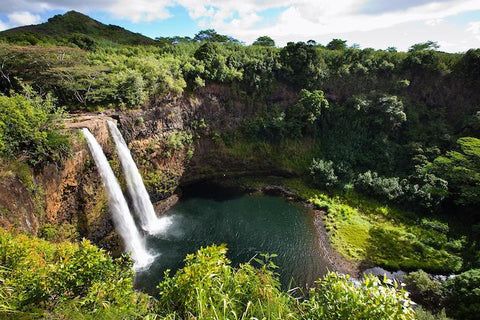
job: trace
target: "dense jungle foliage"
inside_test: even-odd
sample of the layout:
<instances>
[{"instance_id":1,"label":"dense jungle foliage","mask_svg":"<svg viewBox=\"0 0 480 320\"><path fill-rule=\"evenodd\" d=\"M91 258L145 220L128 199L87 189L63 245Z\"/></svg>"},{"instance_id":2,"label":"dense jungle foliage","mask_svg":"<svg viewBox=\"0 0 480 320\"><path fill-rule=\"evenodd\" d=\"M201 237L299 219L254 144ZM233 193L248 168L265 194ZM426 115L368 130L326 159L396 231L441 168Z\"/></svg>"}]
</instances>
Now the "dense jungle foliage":
<instances>
[{"instance_id":1,"label":"dense jungle foliage","mask_svg":"<svg viewBox=\"0 0 480 320\"><path fill-rule=\"evenodd\" d=\"M435 316L422 309L415 309L418 319L446 319L445 313L457 319L474 319L478 316L480 251L480 48L455 55L437 51L434 41L413 45L409 51L362 49L347 46L345 41L336 38L324 46L311 41L291 43L280 49L268 36L259 37L253 45L245 45L234 39L211 30L202 31L194 37L159 38L149 41L110 26L94 25L77 29L76 16L55 17L42 27L51 31L42 33L35 29L0 34L0 156L38 167L50 162L61 162L69 153L69 143L59 120L64 112L92 111L109 108L126 109L147 108L157 101L181 95L194 96L213 86L229 87L231 100L224 102L226 112L233 112L234 99L247 106L240 127L221 130L210 126L207 118L191 124L193 133L180 133L169 140L166 155L199 137L212 140L218 147L218 155L243 163L267 163L271 171L288 173L291 178L277 181L327 213L324 220L333 246L349 260L388 268L459 274L443 283L437 283L427 275L414 273L409 279L415 298L426 308L439 313ZM95 318L147 317L154 319L242 319L255 317L269 319L297 318L316 319L412 319L414 315L405 292L369 277L356 287L340 275L330 274L302 302L280 290L277 277L268 259L255 267L249 264L233 268L225 257L225 247L206 248L187 258L185 267L160 283L158 299L134 293L129 259L114 260L87 242L76 244L54 244L24 236L13 236L3 232L1 238L0 311L8 317ZM147 177L153 184L164 185L161 178ZM279 99L289 96L294 102L284 106ZM55 34L65 24L69 25L68 32Z\"/></svg>"}]
</instances>

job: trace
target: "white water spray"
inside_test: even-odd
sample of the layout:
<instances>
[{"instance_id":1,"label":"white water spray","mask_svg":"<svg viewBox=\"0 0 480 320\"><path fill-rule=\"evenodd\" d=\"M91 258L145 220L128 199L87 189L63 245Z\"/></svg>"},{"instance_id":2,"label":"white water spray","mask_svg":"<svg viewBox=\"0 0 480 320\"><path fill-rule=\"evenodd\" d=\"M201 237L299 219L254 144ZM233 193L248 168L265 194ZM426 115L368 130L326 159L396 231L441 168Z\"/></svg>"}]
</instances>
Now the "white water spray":
<instances>
[{"instance_id":1,"label":"white water spray","mask_svg":"<svg viewBox=\"0 0 480 320\"><path fill-rule=\"evenodd\" d=\"M126 247L127 251L129 251L134 262L134 268L136 270L148 267L153 262L154 257L147 252L144 242L137 229L134 221L131 215L126 201L116 178L104 153L101 147L95 138L86 127L82 131L88 143L89 148L96 164L108 197L109 206L117 231L122 238Z\"/></svg>"},{"instance_id":2,"label":"white water spray","mask_svg":"<svg viewBox=\"0 0 480 320\"><path fill-rule=\"evenodd\" d=\"M129 193L132 199L134 210L141 220L142 228L150 234L158 234L165 231L170 226L172 222L170 217L157 217L149 196L144 184L140 173L132 157L129 149L126 143L116 125L112 121L107 121L116 146L118 155L124 172Z\"/></svg>"}]
</instances>

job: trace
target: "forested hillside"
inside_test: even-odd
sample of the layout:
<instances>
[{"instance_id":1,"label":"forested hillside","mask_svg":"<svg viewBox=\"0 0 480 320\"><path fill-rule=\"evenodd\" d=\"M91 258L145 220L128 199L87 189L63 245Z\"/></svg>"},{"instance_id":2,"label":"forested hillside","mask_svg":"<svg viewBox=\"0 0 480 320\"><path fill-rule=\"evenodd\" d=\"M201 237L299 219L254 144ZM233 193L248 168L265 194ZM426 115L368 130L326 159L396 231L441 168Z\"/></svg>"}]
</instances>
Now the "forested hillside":
<instances>
[{"instance_id":1,"label":"forested hillside","mask_svg":"<svg viewBox=\"0 0 480 320\"><path fill-rule=\"evenodd\" d=\"M153 170L146 157L141 165L148 190L160 198L170 196L181 181L217 178L227 166L232 176L241 175L243 186L281 185L326 214L322 217L332 245L345 259L358 264L412 272L407 278L415 300L437 315L419 308L415 317L404 291L369 278L356 287L337 274L328 274L303 302L282 291L270 260L261 261L257 269L249 264L231 268L223 247L206 248L186 258L186 267L159 284L159 300L133 292L128 262L112 259L89 244L53 244L33 238L7 234L1 235L1 273L12 277L0 282L0 310L9 315L37 313L60 318L83 312L96 318L107 305L115 307L105 317L121 316L184 319L234 318L299 319L446 319L445 312L456 319L475 319L480 309L480 73L480 48L457 54L438 52L434 42L415 44L407 51L349 48L341 38L327 44L292 42L281 48L265 35L249 46L212 30L200 31L194 38L182 37L150 39L116 27L104 25L76 12L50 18L45 24L0 32L0 149L3 171L19 172L21 164L26 182L48 164L63 165L74 138L64 130L61 119L67 115L110 110L126 113L162 107L167 118L174 117L168 108L182 99L209 98L222 107L218 113L183 109L184 130L173 129L164 144L148 145L145 155L158 151L163 162L173 161L182 152L185 177ZM459 274L443 283L417 270L446 275ZM385 308L381 313L364 298L372 293ZM68 235L57 236L51 226L44 231L43 238L66 240ZM133 121L145 137L149 133L143 116ZM30 192L37 197L42 197L32 181ZM46 253L31 252L23 249L33 246ZM62 275L51 282L47 279L58 271ZM91 256L91 263L84 260L83 252ZM78 267L87 262L89 270ZM32 263L39 266L28 271ZM111 280L106 281L105 269Z\"/></svg>"},{"instance_id":2,"label":"forested hillside","mask_svg":"<svg viewBox=\"0 0 480 320\"><path fill-rule=\"evenodd\" d=\"M43 24L24 26L10 29L0 32L1 37L11 43L34 45L44 44L49 45L68 45L73 44L81 48L88 49L92 49L100 42L108 44L113 44L136 45L141 44L148 45L154 44L153 40L138 33L134 33L118 26L112 25L106 25L83 14L75 11L70 11L62 15L56 15Z\"/></svg>"}]
</instances>

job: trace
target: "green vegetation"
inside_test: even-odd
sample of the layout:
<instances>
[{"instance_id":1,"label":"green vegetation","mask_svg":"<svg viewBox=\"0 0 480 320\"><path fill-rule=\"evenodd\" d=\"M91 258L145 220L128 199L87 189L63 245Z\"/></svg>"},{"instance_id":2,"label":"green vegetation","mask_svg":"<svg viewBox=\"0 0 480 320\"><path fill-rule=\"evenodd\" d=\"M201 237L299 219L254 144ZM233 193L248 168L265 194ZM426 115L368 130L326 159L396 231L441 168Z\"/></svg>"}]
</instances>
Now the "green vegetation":
<instances>
[{"instance_id":1,"label":"green vegetation","mask_svg":"<svg viewBox=\"0 0 480 320\"><path fill-rule=\"evenodd\" d=\"M461 54L442 53L433 41L413 45L408 52L347 47L345 39L334 39L324 46L314 41L291 43L280 49L269 36L259 37L250 47L214 30L203 30L193 37L177 37L150 39L114 26L107 26L78 13L70 12L40 25L18 28L0 33L0 129L0 156L10 160L15 158L36 168L51 162L61 162L68 154L68 142L59 122L64 107L72 111L143 108L197 96L216 99L221 108L210 115L186 112L185 132L174 129L160 148L165 159L177 156L193 157L194 139L208 139L216 148L212 161L199 170L206 177L215 176L228 165L241 173L278 173L294 178L275 180L325 211L324 219L333 247L351 261L395 269L423 269L434 272L463 272L440 289L423 278L424 286L418 296L436 315L419 310L416 316L421 319L445 319L434 298L440 290L439 304L447 310L447 315L467 319L477 312L478 270L480 266L478 201L480 194L480 49L473 49ZM278 291L274 273L264 268L256 269L248 265L235 269L229 265L220 249L211 249L187 259L187 267L160 286L170 302L158 301L170 313L164 317L222 317L224 311L232 318L252 317L283 318L305 316L304 305L296 303L285 293ZM148 190L160 198L173 192L179 177L171 172L146 171L144 175ZM331 275L322 284L334 292L338 289L353 300L363 301L359 292L342 279ZM311 307L324 317L333 317L323 304L341 300L312 291ZM68 224L56 231L55 226L45 225L40 229L42 237L58 242L70 233ZM43 302L51 312L66 294L70 300L75 289L61 290L54 286L54 301L49 298ZM39 194L30 169L19 168L18 176L32 193ZM207 272L209 267L219 271L204 285L186 275L190 272ZM382 287L372 279L358 290L376 290ZM367 304L361 317L380 317ZM30 307L15 303L7 307L30 313ZM338 305L340 312L356 312L352 305ZM9 296L11 287L5 287L0 296ZM387 300L378 300L387 307L397 308ZM83 301L89 293L83 290L77 301ZM115 296L106 300L114 304L121 300ZM213 256L220 264L208 265ZM268 179L261 178L254 185L264 184ZM125 314L129 314L131 304L126 303ZM139 118L135 125L144 125L144 120ZM28 86L43 95L38 97ZM261 290L266 283L270 291Z\"/></svg>"},{"instance_id":2,"label":"green vegetation","mask_svg":"<svg viewBox=\"0 0 480 320\"><path fill-rule=\"evenodd\" d=\"M107 44L115 44L113 43L134 45L143 44L153 44L154 40L137 33L133 33L118 26L112 25L106 25L78 12L70 11L62 15L56 15L44 23L38 25L24 26L0 32L0 38L12 43L23 45L55 44L58 45L75 45L82 49L92 50L102 43Z\"/></svg>"},{"instance_id":3,"label":"green vegetation","mask_svg":"<svg viewBox=\"0 0 480 320\"><path fill-rule=\"evenodd\" d=\"M438 311L446 309L448 314L458 319L464 319L471 320L478 318L478 314L480 306L479 300L480 296L478 290L480 279L480 269L472 269L442 282L430 278L426 273L421 270L417 272L413 272L407 276L405 280L412 291L412 297L430 309Z\"/></svg>"},{"instance_id":4,"label":"green vegetation","mask_svg":"<svg viewBox=\"0 0 480 320\"><path fill-rule=\"evenodd\" d=\"M396 283L390 280L384 279L383 282L373 276L366 276L358 286L352 282L348 281L348 276L344 276L333 273L329 273L325 278L318 282L318 286L310 290L310 298L304 304L308 311L306 319L330 320L343 319L351 319L354 314L353 319L381 319L385 318L398 319L414 319L414 312L408 302L409 300L407 291L398 288ZM403 304L398 304L399 300L407 302ZM378 308L379 304L383 307Z\"/></svg>"},{"instance_id":5,"label":"green vegetation","mask_svg":"<svg viewBox=\"0 0 480 320\"><path fill-rule=\"evenodd\" d=\"M280 284L271 255L263 255L255 261L258 268L249 263L233 268L225 255L226 249L225 245L202 248L194 255L188 255L185 260L185 267L172 276L167 273L158 286L158 299L133 291L133 272L128 257L113 259L87 241L78 244L64 243L53 244L44 240L23 235L12 235L2 231L0 235L0 316L8 318L49 319L196 319L336 319L369 319L373 316L378 319L414 319L410 301L403 290L397 287L397 283L383 283L372 277L366 278L358 288L342 276L330 272L324 279L318 281L318 288L311 290L309 299L299 301L289 293L280 290Z\"/></svg>"},{"instance_id":6,"label":"green vegetation","mask_svg":"<svg viewBox=\"0 0 480 320\"><path fill-rule=\"evenodd\" d=\"M167 138L166 145L165 143L164 150L164 154L166 158L169 158L172 154L172 153L176 151L180 151L187 147L191 146L193 142L193 138L192 135L181 131L173 131Z\"/></svg>"},{"instance_id":7,"label":"green vegetation","mask_svg":"<svg viewBox=\"0 0 480 320\"><path fill-rule=\"evenodd\" d=\"M337 185L338 178L335 174L332 161L328 161L313 159L312 164L310 167L310 172L314 184L320 186L318 187L324 188Z\"/></svg>"},{"instance_id":8,"label":"green vegetation","mask_svg":"<svg viewBox=\"0 0 480 320\"><path fill-rule=\"evenodd\" d=\"M458 271L462 266L462 253L465 237L451 236L448 229L442 228L438 221L434 219L419 219L412 213L406 212L398 208L380 203L374 200L366 198L350 190L344 191L338 191L337 195L328 195L316 189L309 187L301 179L281 179L275 183L282 185L293 191L299 196L325 211L324 220L326 229L330 236L330 241L333 247L349 260L383 266L392 269L405 269L409 270L421 268L436 272L447 272Z\"/></svg>"},{"instance_id":9,"label":"green vegetation","mask_svg":"<svg viewBox=\"0 0 480 320\"><path fill-rule=\"evenodd\" d=\"M441 282L436 280L431 279L429 275L422 270L418 271L412 272L405 277L405 281L408 288L411 294L412 299L419 302L426 308L430 310L439 311L441 310L443 302L445 298L445 292Z\"/></svg>"},{"instance_id":10,"label":"green vegetation","mask_svg":"<svg viewBox=\"0 0 480 320\"><path fill-rule=\"evenodd\" d=\"M171 195L175 190L177 188L178 174L174 172L157 170L155 171L144 172L142 175L145 185L153 201L163 199Z\"/></svg>"},{"instance_id":11,"label":"green vegetation","mask_svg":"<svg viewBox=\"0 0 480 320\"><path fill-rule=\"evenodd\" d=\"M258 38L257 39L257 40L253 42L253 45L257 45L268 46L274 47L275 45L275 43L273 39L268 36L262 36Z\"/></svg>"},{"instance_id":12,"label":"green vegetation","mask_svg":"<svg viewBox=\"0 0 480 320\"><path fill-rule=\"evenodd\" d=\"M0 156L7 158L12 158L16 157L27 160L32 165L43 164L50 161L59 161L67 156L69 151L69 142L67 136L61 132L62 124L60 120L62 113L62 109L58 109L49 95L44 99L35 95L31 88L26 87L23 95L14 93L9 97L0 94Z\"/></svg>"},{"instance_id":13,"label":"green vegetation","mask_svg":"<svg viewBox=\"0 0 480 320\"><path fill-rule=\"evenodd\" d=\"M444 156L437 157L430 166L430 170L436 174L445 178L448 183L450 191L451 200L460 205L475 207L480 205L479 193L480 187L480 139L469 137L461 137L457 141L459 151L454 150L446 152Z\"/></svg>"},{"instance_id":14,"label":"green vegetation","mask_svg":"<svg viewBox=\"0 0 480 320\"><path fill-rule=\"evenodd\" d=\"M0 280L0 305L3 306L2 316L13 318L39 318L43 316L53 318L64 318L107 319L139 316L146 312L150 298L143 294L137 294L133 289L131 263L127 257L114 260L87 241L76 244L66 242L55 244L37 238L20 235L14 236L2 230L0 234L0 261L1 265Z\"/></svg>"},{"instance_id":15,"label":"green vegetation","mask_svg":"<svg viewBox=\"0 0 480 320\"><path fill-rule=\"evenodd\" d=\"M480 294L479 290L480 284L480 269L471 269L449 280L445 283L446 293L446 305L448 309L455 318L460 319L472 320L478 317L480 310Z\"/></svg>"},{"instance_id":16,"label":"green vegetation","mask_svg":"<svg viewBox=\"0 0 480 320\"><path fill-rule=\"evenodd\" d=\"M226 251L226 246L212 246L198 251L196 255L188 255L185 260L186 265L172 277L167 274L165 278L158 286L160 295L159 302L160 309L168 313L175 313L177 319L184 319L197 315L201 319L247 319L252 318L275 319L296 319L300 310L296 310L296 303L289 295L280 291L280 283L273 271L271 261L265 261L260 269L255 268L249 264L243 264L237 269L231 267L229 260L225 257Z\"/></svg>"}]
</instances>

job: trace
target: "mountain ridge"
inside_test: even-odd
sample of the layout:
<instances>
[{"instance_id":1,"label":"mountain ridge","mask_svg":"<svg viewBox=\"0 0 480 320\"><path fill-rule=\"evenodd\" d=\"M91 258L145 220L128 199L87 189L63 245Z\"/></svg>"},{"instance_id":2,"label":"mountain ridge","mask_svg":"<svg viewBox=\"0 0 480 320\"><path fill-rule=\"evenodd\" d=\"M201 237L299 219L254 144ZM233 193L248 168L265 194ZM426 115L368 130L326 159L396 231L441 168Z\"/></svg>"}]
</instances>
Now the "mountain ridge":
<instances>
[{"instance_id":1,"label":"mountain ridge","mask_svg":"<svg viewBox=\"0 0 480 320\"><path fill-rule=\"evenodd\" d=\"M152 44L156 44L154 40L139 33L135 33L116 25L107 25L84 14L76 11L69 11L64 14L55 15L43 23L35 25L30 25L17 27L5 30L0 32L0 36L8 38L20 38L25 37L27 41L31 40L35 41L35 39L27 39L31 36L36 36L40 39L45 38L67 38L80 35L88 37L98 41L109 41L120 44L134 45L143 44L147 45Z\"/></svg>"}]
</instances>

